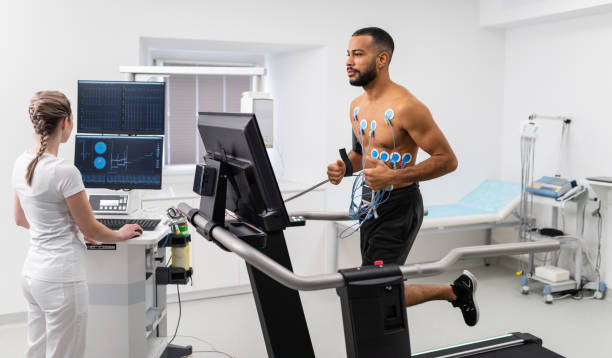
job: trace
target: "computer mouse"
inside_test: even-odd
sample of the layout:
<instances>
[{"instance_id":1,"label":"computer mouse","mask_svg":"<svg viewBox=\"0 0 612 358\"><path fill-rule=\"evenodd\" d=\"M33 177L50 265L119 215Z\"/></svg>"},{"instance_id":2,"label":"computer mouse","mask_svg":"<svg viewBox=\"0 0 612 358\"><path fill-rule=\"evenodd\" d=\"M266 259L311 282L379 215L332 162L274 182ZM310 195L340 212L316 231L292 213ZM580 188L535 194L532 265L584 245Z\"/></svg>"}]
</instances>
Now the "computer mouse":
<instances>
[{"instance_id":1,"label":"computer mouse","mask_svg":"<svg viewBox=\"0 0 612 358\"><path fill-rule=\"evenodd\" d=\"M138 229L134 230L142 235L143 231L144 230Z\"/></svg>"}]
</instances>

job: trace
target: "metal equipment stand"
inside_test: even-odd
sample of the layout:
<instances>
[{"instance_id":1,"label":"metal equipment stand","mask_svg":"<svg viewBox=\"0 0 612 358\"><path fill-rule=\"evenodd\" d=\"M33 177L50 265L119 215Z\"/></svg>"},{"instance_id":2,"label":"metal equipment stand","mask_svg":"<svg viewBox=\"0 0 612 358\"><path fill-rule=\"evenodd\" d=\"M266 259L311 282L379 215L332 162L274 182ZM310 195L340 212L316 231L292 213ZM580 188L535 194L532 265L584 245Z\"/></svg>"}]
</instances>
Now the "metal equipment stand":
<instances>
[{"instance_id":1,"label":"metal equipment stand","mask_svg":"<svg viewBox=\"0 0 612 358\"><path fill-rule=\"evenodd\" d=\"M529 267L530 277L523 276L521 280L521 294L527 294L531 291L529 285L530 281L536 281L544 284L543 292L545 302L549 304L553 304L553 294L570 290L589 289L598 290L597 286L591 283L582 285L582 259L583 253L581 244L583 237L579 234L583 232L584 220L581 215L577 215L575 232L577 234L569 236L574 237L575 246L574 262L575 270L572 279L556 282L550 281L544 278L535 275L535 262L533 253L529 255ZM532 197L533 202L552 207L552 216L551 227L558 228L559 209L565 205L565 201L556 201L555 199L528 194ZM583 212L588 197L586 189L576 195L572 202L575 202L577 207L576 212L579 213ZM543 236L535 234L531 234L531 239L535 240L550 239L550 237Z\"/></svg>"}]
</instances>

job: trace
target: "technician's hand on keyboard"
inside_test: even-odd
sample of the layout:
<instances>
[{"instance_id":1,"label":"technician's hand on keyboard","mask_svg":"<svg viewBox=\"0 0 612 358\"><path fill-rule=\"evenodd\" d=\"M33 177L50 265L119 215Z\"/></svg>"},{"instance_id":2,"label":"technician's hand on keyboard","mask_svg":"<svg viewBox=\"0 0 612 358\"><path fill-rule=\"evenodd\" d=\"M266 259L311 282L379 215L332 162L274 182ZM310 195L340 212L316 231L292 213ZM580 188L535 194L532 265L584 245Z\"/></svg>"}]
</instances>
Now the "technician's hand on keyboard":
<instances>
[{"instance_id":1,"label":"technician's hand on keyboard","mask_svg":"<svg viewBox=\"0 0 612 358\"><path fill-rule=\"evenodd\" d=\"M140 225L136 224L127 224L123 226L116 232L118 232L120 236L122 241L137 237L142 235L142 231L143 231Z\"/></svg>"}]
</instances>

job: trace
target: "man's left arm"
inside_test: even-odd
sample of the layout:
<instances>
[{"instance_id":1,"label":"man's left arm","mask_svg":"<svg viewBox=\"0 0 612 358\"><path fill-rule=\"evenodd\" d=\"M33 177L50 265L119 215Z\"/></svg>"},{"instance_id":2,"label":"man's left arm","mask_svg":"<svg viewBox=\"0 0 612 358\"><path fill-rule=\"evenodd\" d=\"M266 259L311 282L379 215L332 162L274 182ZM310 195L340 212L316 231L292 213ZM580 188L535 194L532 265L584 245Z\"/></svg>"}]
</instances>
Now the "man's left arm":
<instances>
[{"instance_id":1,"label":"man's left arm","mask_svg":"<svg viewBox=\"0 0 612 358\"><path fill-rule=\"evenodd\" d=\"M366 183L374 190L380 190L390 185L401 186L402 184L428 180L442 176L455 170L458 164L457 158L445 137L433 119L427 107L421 104L417 104L404 108L396 114L396 118L401 119L400 127L407 131L418 147L420 147L431 156L417 165L395 170L391 169L378 160L368 158L369 162L376 167L364 171Z\"/></svg>"}]
</instances>

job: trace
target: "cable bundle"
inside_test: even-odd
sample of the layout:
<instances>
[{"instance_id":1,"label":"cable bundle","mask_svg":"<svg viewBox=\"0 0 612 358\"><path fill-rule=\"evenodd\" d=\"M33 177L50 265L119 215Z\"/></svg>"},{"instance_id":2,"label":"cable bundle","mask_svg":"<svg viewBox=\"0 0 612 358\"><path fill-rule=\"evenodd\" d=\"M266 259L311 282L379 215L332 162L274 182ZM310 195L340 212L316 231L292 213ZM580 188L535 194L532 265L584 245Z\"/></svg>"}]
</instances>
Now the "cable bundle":
<instances>
[{"instance_id":1,"label":"cable bundle","mask_svg":"<svg viewBox=\"0 0 612 358\"><path fill-rule=\"evenodd\" d=\"M343 230L339 235L340 238L345 238L351 235L358 230L365 221L377 217L376 209L383 204L389 199L392 186L382 190L371 190L365 182L365 178L362 170L356 177L353 183L351 194L351 199L349 209L349 217L359 221L359 222ZM373 153L372 157L386 162L391 156L386 152L386 158L381 157L376 149L372 150L376 128L376 121L370 122L370 131L366 134L367 122L364 118L359 122L357 122L357 116L359 109L358 107L354 109L353 117L355 125L359 124L357 131L357 137L362 149L364 149L364 140L366 135L369 138L367 151L362 151L362 169L365 169L366 161L366 154ZM396 163L400 160L399 154L395 153L396 144L394 132L391 122L394 115L392 110L388 109L385 113L385 121L391 130L393 141L393 152L398 158L393 163L393 168L397 169ZM401 168L407 163L402 162Z\"/></svg>"}]
</instances>

